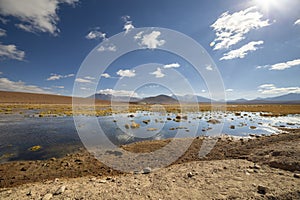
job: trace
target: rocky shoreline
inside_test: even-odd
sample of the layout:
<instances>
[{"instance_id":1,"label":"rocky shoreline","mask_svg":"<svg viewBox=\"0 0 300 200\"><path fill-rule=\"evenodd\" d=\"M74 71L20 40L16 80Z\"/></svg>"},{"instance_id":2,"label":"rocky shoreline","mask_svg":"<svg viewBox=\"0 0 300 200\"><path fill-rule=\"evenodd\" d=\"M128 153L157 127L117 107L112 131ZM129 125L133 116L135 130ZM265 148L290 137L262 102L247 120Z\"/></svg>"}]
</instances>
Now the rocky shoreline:
<instances>
[{"instance_id":1,"label":"rocky shoreline","mask_svg":"<svg viewBox=\"0 0 300 200\"><path fill-rule=\"evenodd\" d=\"M51 199L133 199L229 199L300 199L300 193L300 174L300 129L289 129L284 133L276 135L239 139L228 136L219 137L217 143L210 153L203 158L199 158L199 150L204 139L200 137L186 140L193 140L191 145L185 153L175 162L168 167L145 174L129 173L124 173L111 169L100 162L82 148L77 152L61 158L54 158L43 161L26 161L5 163L0 165L0 199ZM163 140L159 141L145 141L123 146L125 150L133 152L151 152L167 144L171 140Z\"/></svg>"}]
</instances>

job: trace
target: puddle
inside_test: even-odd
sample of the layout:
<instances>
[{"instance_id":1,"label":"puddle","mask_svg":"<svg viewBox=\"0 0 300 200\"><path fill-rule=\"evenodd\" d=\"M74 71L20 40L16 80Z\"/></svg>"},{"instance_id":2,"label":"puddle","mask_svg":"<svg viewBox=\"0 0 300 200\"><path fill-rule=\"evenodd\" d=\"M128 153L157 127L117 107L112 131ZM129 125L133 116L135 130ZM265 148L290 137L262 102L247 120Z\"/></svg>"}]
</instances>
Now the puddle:
<instances>
[{"instance_id":1,"label":"puddle","mask_svg":"<svg viewBox=\"0 0 300 200\"><path fill-rule=\"evenodd\" d=\"M97 118L105 134L114 144L119 145L145 140L157 140L178 137L193 137L203 135L209 136L215 134L215 130L223 126L222 133L235 136L247 137L250 134L266 134L281 133L278 127L293 128L300 128L300 115L291 115L279 117L266 117L260 116L260 113L242 112L237 113L227 112L210 112L188 113L179 117L175 114L170 114L164 115L160 113L152 112L135 112L137 113L120 114L109 116L102 116ZM74 124L73 118L69 117L29 118L18 115L0 115L0 162L16 160L24 160L45 159L62 156L73 151L82 145ZM34 152L28 150L30 147L39 145L43 148ZM96 128L86 129L93 134L98 134ZM133 124L138 124L138 127L134 127ZM85 124L80 125L85 127Z\"/></svg>"}]
</instances>

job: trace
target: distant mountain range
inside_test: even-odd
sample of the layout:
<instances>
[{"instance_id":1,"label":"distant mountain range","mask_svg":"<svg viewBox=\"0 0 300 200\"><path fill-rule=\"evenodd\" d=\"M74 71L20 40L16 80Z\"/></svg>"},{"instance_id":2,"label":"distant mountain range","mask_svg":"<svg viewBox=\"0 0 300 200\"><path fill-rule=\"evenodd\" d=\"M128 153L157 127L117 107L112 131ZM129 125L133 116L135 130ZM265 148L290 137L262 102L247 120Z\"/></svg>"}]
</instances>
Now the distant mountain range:
<instances>
[{"instance_id":1,"label":"distant mountain range","mask_svg":"<svg viewBox=\"0 0 300 200\"><path fill-rule=\"evenodd\" d=\"M288 94L274 97L262 98L257 98L252 100L240 99L235 100L231 101L228 101L228 103L240 103L257 104L255 103L259 104L264 103L262 104L271 103L286 103L284 104L293 103L300 103L300 93L290 93Z\"/></svg>"},{"instance_id":2,"label":"distant mountain range","mask_svg":"<svg viewBox=\"0 0 300 200\"><path fill-rule=\"evenodd\" d=\"M178 96L174 95L170 96L161 94L161 95L151 97L147 97L142 99L133 97L130 98L130 102L136 103L151 104L172 104L180 102L185 102L189 103L191 102L195 102L195 100L200 103L206 103L215 102L217 101L212 101L211 99L200 96L186 95L182 96ZM300 93L292 93L288 94L274 97L263 98L259 98L251 100L243 99L239 99L227 101L227 103L241 103L254 104L259 103L257 104L264 103L262 104L271 103L300 103ZM95 94L95 99L99 100L114 101L127 102L129 97L119 96L113 96L109 94L104 94L98 93L100 94ZM93 96L90 97L94 97L94 94Z\"/></svg>"}]
</instances>

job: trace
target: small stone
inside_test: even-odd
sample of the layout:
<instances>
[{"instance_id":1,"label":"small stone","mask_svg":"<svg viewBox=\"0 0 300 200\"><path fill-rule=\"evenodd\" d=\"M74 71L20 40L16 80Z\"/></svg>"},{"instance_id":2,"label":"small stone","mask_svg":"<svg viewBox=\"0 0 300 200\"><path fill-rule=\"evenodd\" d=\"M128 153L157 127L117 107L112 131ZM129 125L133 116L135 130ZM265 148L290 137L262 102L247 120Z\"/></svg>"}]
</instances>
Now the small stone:
<instances>
[{"instance_id":1,"label":"small stone","mask_svg":"<svg viewBox=\"0 0 300 200\"><path fill-rule=\"evenodd\" d=\"M192 177L196 175L192 172L190 172L186 175L190 178Z\"/></svg>"},{"instance_id":2,"label":"small stone","mask_svg":"<svg viewBox=\"0 0 300 200\"><path fill-rule=\"evenodd\" d=\"M57 190L54 194L54 195L58 195L64 193L64 192L66 188L66 186L64 185L59 188Z\"/></svg>"},{"instance_id":3,"label":"small stone","mask_svg":"<svg viewBox=\"0 0 300 200\"><path fill-rule=\"evenodd\" d=\"M53 157L49 160L54 161L56 161L56 159L57 158Z\"/></svg>"},{"instance_id":4,"label":"small stone","mask_svg":"<svg viewBox=\"0 0 300 200\"><path fill-rule=\"evenodd\" d=\"M106 180L100 180L99 183L103 183L103 184L107 182Z\"/></svg>"},{"instance_id":5,"label":"small stone","mask_svg":"<svg viewBox=\"0 0 300 200\"><path fill-rule=\"evenodd\" d=\"M295 178L300 178L300 174L296 174L295 172L294 177Z\"/></svg>"},{"instance_id":6,"label":"small stone","mask_svg":"<svg viewBox=\"0 0 300 200\"><path fill-rule=\"evenodd\" d=\"M261 169L261 166L256 164L255 164L254 165L249 167L249 168L254 169L259 169L257 170Z\"/></svg>"},{"instance_id":7,"label":"small stone","mask_svg":"<svg viewBox=\"0 0 300 200\"><path fill-rule=\"evenodd\" d=\"M44 196L42 199L43 200L49 200L54 196L50 193L48 193L45 195Z\"/></svg>"},{"instance_id":8,"label":"small stone","mask_svg":"<svg viewBox=\"0 0 300 200\"><path fill-rule=\"evenodd\" d=\"M147 167L142 170L142 174L148 174L152 172L152 169L149 167Z\"/></svg>"},{"instance_id":9,"label":"small stone","mask_svg":"<svg viewBox=\"0 0 300 200\"><path fill-rule=\"evenodd\" d=\"M25 171L28 170L24 167L23 167L19 170L21 171Z\"/></svg>"},{"instance_id":10,"label":"small stone","mask_svg":"<svg viewBox=\"0 0 300 200\"><path fill-rule=\"evenodd\" d=\"M268 192L268 188L264 186L260 185L258 185L257 189L259 190L257 191L259 194L263 194L263 195L267 193Z\"/></svg>"}]
</instances>

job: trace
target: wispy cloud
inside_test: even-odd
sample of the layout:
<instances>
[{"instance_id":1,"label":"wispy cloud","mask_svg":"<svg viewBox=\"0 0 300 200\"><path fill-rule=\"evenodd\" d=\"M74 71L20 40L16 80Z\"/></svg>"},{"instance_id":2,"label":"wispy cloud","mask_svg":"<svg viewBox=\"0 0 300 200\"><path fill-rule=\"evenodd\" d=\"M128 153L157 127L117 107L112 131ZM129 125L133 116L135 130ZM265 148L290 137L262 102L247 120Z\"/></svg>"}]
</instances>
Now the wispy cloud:
<instances>
[{"instance_id":1,"label":"wispy cloud","mask_svg":"<svg viewBox=\"0 0 300 200\"><path fill-rule=\"evenodd\" d=\"M88 79L82 78L77 78L76 77L75 82L82 83L92 83L92 81Z\"/></svg>"},{"instance_id":2,"label":"wispy cloud","mask_svg":"<svg viewBox=\"0 0 300 200\"><path fill-rule=\"evenodd\" d=\"M149 74L155 75L156 78L162 78L166 75L162 72L162 69L158 67L159 68L155 69L157 70Z\"/></svg>"},{"instance_id":3,"label":"wispy cloud","mask_svg":"<svg viewBox=\"0 0 300 200\"><path fill-rule=\"evenodd\" d=\"M2 24L6 24L10 21L2 17L0 17L0 21Z\"/></svg>"},{"instance_id":4,"label":"wispy cloud","mask_svg":"<svg viewBox=\"0 0 300 200\"><path fill-rule=\"evenodd\" d=\"M295 25L300 25L300 19L299 19L295 21L294 24Z\"/></svg>"},{"instance_id":5,"label":"wispy cloud","mask_svg":"<svg viewBox=\"0 0 300 200\"><path fill-rule=\"evenodd\" d=\"M167 64L162 67L166 69L171 68L176 68L180 67L180 64L178 63L170 63L172 64Z\"/></svg>"},{"instance_id":6,"label":"wispy cloud","mask_svg":"<svg viewBox=\"0 0 300 200\"><path fill-rule=\"evenodd\" d=\"M121 90L107 89L103 89L105 90L100 90L96 93L98 93L116 96L126 96L135 97L139 97L139 96L136 92L132 91L125 90Z\"/></svg>"},{"instance_id":7,"label":"wispy cloud","mask_svg":"<svg viewBox=\"0 0 300 200\"><path fill-rule=\"evenodd\" d=\"M5 30L1 28L0 29L0 37L6 36L6 30Z\"/></svg>"},{"instance_id":8,"label":"wispy cloud","mask_svg":"<svg viewBox=\"0 0 300 200\"><path fill-rule=\"evenodd\" d=\"M108 39L106 37L106 33L104 33L98 30L100 28L96 27L98 28L94 28L96 29L91 31L85 36L85 38L90 40L95 39L100 39L104 40Z\"/></svg>"},{"instance_id":9,"label":"wispy cloud","mask_svg":"<svg viewBox=\"0 0 300 200\"><path fill-rule=\"evenodd\" d=\"M300 93L300 87L279 87L279 88L277 87L273 84L263 84L258 87L258 92L260 92L262 94L269 94L267 95L276 94L282 94L280 95L291 93Z\"/></svg>"},{"instance_id":10,"label":"wispy cloud","mask_svg":"<svg viewBox=\"0 0 300 200\"><path fill-rule=\"evenodd\" d=\"M214 47L214 50L227 49L232 46L245 39L245 35L249 32L254 29L259 29L270 25L269 20L262 20L263 16L261 13L256 10L256 7L251 7L232 14L228 12L223 13L211 26L215 32L216 36L213 42L211 42L210 46Z\"/></svg>"},{"instance_id":11,"label":"wispy cloud","mask_svg":"<svg viewBox=\"0 0 300 200\"><path fill-rule=\"evenodd\" d=\"M259 47L257 47L257 45L261 45L265 42L261 41L252 41L238 49L229 51L229 52L224 54L224 56L219 60L228 60L238 58L244 58L248 53L252 51L256 51Z\"/></svg>"},{"instance_id":12,"label":"wispy cloud","mask_svg":"<svg viewBox=\"0 0 300 200\"><path fill-rule=\"evenodd\" d=\"M11 16L15 17L20 20L21 23L17 24L16 26L26 31L33 32L47 32L53 35L57 35L60 31L57 25L59 18L57 14L57 11L61 3L65 3L70 5L74 5L79 0L28 0L24 1L16 0L1 0L0 7L0 11L3 16Z\"/></svg>"},{"instance_id":13,"label":"wispy cloud","mask_svg":"<svg viewBox=\"0 0 300 200\"><path fill-rule=\"evenodd\" d=\"M209 64L210 65L206 65L205 69L209 71L213 71L213 69L211 65Z\"/></svg>"},{"instance_id":14,"label":"wispy cloud","mask_svg":"<svg viewBox=\"0 0 300 200\"><path fill-rule=\"evenodd\" d=\"M15 81L10 80L6 78L0 78L0 90L5 91L25 92L34 93L52 93L40 87L35 85L29 85L24 82L20 81L15 82Z\"/></svg>"},{"instance_id":15,"label":"wispy cloud","mask_svg":"<svg viewBox=\"0 0 300 200\"><path fill-rule=\"evenodd\" d=\"M114 52L118 49L117 48L114 44L111 44L107 45L101 45L97 50L97 51L102 52L107 51Z\"/></svg>"},{"instance_id":16,"label":"wispy cloud","mask_svg":"<svg viewBox=\"0 0 300 200\"><path fill-rule=\"evenodd\" d=\"M59 80L60 79L67 78L75 76L75 74L60 75L60 74L51 73L50 76L51 77L49 77L45 80L50 81Z\"/></svg>"},{"instance_id":17,"label":"wispy cloud","mask_svg":"<svg viewBox=\"0 0 300 200\"><path fill-rule=\"evenodd\" d=\"M101 77L108 78L112 77L107 73L103 73L102 75L101 73Z\"/></svg>"},{"instance_id":18,"label":"wispy cloud","mask_svg":"<svg viewBox=\"0 0 300 200\"><path fill-rule=\"evenodd\" d=\"M52 86L55 88L60 89L64 89L66 87L62 86Z\"/></svg>"},{"instance_id":19,"label":"wispy cloud","mask_svg":"<svg viewBox=\"0 0 300 200\"><path fill-rule=\"evenodd\" d=\"M0 43L0 59L13 59L21 61L24 60L25 54L25 52L20 50L18 50L16 46L12 44L8 45L4 45Z\"/></svg>"},{"instance_id":20,"label":"wispy cloud","mask_svg":"<svg viewBox=\"0 0 300 200\"><path fill-rule=\"evenodd\" d=\"M271 65L259 66L255 67L258 69L267 68L270 70L283 70L297 66L299 66L300 64L300 59L295 59L295 60L279 63Z\"/></svg>"},{"instance_id":21,"label":"wispy cloud","mask_svg":"<svg viewBox=\"0 0 300 200\"><path fill-rule=\"evenodd\" d=\"M123 27L123 30L125 30L125 34L126 34L130 31L135 28L134 25L133 26L131 19L130 21L130 16L126 15L127 16L122 16L121 18L125 23Z\"/></svg>"},{"instance_id":22,"label":"wispy cloud","mask_svg":"<svg viewBox=\"0 0 300 200\"><path fill-rule=\"evenodd\" d=\"M143 47L149 48L150 49L154 49L165 44L166 41L159 38L161 34L161 32L159 31L152 31L152 32L148 34L144 34L144 32L142 31L138 33L137 33L134 38L135 40L139 41L139 45Z\"/></svg>"},{"instance_id":23,"label":"wispy cloud","mask_svg":"<svg viewBox=\"0 0 300 200\"><path fill-rule=\"evenodd\" d=\"M121 70L123 69L119 70L116 74L122 77L132 77L136 76L135 70L131 70L127 69L128 70Z\"/></svg>"}]
</instances>

